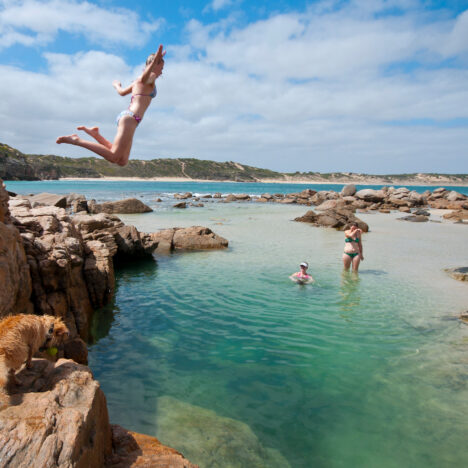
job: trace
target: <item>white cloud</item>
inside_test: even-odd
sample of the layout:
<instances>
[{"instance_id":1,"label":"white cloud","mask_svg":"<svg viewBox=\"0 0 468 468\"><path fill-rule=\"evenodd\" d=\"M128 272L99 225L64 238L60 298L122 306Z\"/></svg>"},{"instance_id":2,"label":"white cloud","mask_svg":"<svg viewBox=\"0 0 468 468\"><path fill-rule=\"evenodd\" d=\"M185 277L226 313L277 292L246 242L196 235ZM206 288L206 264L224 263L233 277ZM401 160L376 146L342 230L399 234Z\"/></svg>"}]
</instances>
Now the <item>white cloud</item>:
<instances>
[{"instance_id":1,"label":"white cloud","mask_svg":"<svg viewBox=\"0 0 468 468\"><path fill-rule=\"evenodd\" d=\"M232 5L235 2L232 0L212 0L205 8L204 10L207 11L211 9L212 10L216 12L227 7Z\"/></svg>"},{"instance_id":2,"label":"white cloud","mask_svg":"<svg viewBox=\"0 0 468 468\"><path fill-rule=\"evenodd\" d=\"M389 172L468 172L468 133L466 128L468 101L465 30L466 12L455 18L422 15L415 2L395 2L370 2L363 8L360 2L340 8L322 3L302 14L276 15L237 29L228 21L205 25L191 20L188 26L190 42L174 47L169 46L164 76L158 81L158 94L136 133L132 158L171 156L240 161L248 164L282 170ZM100 125L105 136L111 139L115 131L114 116L127 106L129 99L118 96L110 85L115 78L127 84L141 69L132 68L116 55L90 51L72 56L47 54L48 70L34 73L11 67L0 67L3 85L0 89L0 118L3 122L1 140L26 152L82 156L90 154L80 148L54 145L58 135L71 133L78 124ZM398 4L409 9L406 15L374 17L375 8L387 8ZM455 126L456 119L464 119L465 125ZM452 60L450 68L443 64L446 59Z\"/></svg>"},{"instance_id":3,"label":"white cloud","mask_svg":"<svg viewBox=\"0 0 468 468\"><path fill-rule=\"evenodd\" d=\"M37 45L42 45L52 42L57 36L60 31L75 34L81 34L94 43L123 44L130 46L140 45L146 42L152 33L160 27L161 19L153 22L142 22L136 14L130 10L124 9L105 9L85 1L67 0L9 0L0 3L0 48L8 47L17 43L28 46Z\"/></svg>"}]
</instances>

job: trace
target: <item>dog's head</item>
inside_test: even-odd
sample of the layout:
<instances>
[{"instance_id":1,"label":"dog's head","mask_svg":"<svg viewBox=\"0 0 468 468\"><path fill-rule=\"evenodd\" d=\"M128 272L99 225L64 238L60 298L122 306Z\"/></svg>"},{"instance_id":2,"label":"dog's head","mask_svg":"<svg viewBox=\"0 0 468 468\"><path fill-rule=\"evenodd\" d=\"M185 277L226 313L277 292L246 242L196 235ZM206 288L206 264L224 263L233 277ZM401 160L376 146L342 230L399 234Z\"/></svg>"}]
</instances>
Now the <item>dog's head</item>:
<instances>
[{"instance_id":1,"label":"dog's head","mask_svg":"<svg viewBox=\"0 0 468 468\"><path fill-rule=\"evenodd\" d=\"M57 345L62 343L68 339L70 335L70 333L67 327L61 318L49 316L47 318L48 331L47 334L49 335L46 337L50 339L49 344L53 346L53 345Z\"/></svg>"}]
</instances>

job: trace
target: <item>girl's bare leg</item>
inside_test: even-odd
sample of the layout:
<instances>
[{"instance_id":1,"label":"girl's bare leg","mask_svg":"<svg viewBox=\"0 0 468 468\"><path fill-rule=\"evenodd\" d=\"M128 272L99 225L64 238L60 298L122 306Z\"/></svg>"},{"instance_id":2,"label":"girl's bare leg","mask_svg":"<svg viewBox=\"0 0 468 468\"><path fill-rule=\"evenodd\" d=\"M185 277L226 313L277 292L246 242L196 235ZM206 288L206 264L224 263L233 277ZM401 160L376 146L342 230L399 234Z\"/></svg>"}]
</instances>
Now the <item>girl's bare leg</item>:
<instances>
[{"instance_id":1,"label":"girl's bare leg","mask_svg":"<svg viewBox=\"0 0 468 468\"><path fill-rule=\"evenodd\" d=\"M345 254L344 253L342 257L343 261L343 265L345 270L349 270L349 269L351 265L351 261L352 261L349 255Z\"/></svg>"},{"instance_id":2,"label":"girl's bare leg","mask_svg":"<svg viewBox=\"0 0 468 468\"><path fill-rule=\"evenodd\" d=\"M122 118L119 124L117 134L111 148L109 148L103 144L87 141L82 139L75 134L64 136L57 138L56 143L60 144L63 143L79 146L87 149L101 156L110 162L124 167L128 161L133 140L133 136L137 125L137 122L132 118Z\"/></svg>"},{"instance_id":3,"label":"girl's bare leg","mask_svg":"<svg viewBox=\"0 0 468 468\"><path fill-rule=\"evenodd\" d=\"M353 272L355 272L357 273L359 268L360 262L361 260L360 255L358 255L353 259L352 264L353 268Z\"/></svg>"},{"instance_id":4,"label":"girl's bare leg","mask_svg":"<svg viewBox=\"0 0 468 468\"><path fill-rule=\"evenodd\" d=\"M99 132L99 128L97 127L93 127L79 126L76 130L81 130L85 132L92 137L97 141L109 149L113 148L112 147L112 143L110 142L102 136Z\"/></svg>"}]
</instances>

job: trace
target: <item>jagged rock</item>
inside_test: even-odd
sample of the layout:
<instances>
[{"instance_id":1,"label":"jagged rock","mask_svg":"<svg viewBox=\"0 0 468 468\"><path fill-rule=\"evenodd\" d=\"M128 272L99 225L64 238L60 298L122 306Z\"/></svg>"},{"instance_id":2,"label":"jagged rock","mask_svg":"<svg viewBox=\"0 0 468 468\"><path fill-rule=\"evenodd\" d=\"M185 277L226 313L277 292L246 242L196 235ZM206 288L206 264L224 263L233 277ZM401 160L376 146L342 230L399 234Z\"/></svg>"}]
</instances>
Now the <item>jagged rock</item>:
<instances>
[{"instance_id":1,"label":"jagged rock","mask_svg":"<svg viewBox=\"0 0 468 468\"><path fill-rule=\"evenodd\" d=\"M213 198L211 194L204 194L206 195L202 195L200 198L208 199Z\"/></svg>"},{"instance_id":2,"label":"jagged rock","mask_svg":"<svg viewBox=\"0 0 468 468\"><path fill-rule=\"evenodd\" d=\"M157 252L176 250L193 250L216 249L226 248L228 245L228 241L222 237L215 234L211 229L200 226L194 226L187 228L175 228L162 230L149 235L158 245Z\"/></svg>"},{"instance_id":3,"label":"jagged rock","mask_svg":"<svg viewBox=\"0 0 468 468\"><path fill-rule=\"evenodd\" d=\"M250 200L250 195L246 194L235 194L234 196L236 200L238 200L245 201Z\"/></svg>"},{"instance_id":4,"label":"jagged rock","mask_svg":"<svg viewBox=\"0 0 468 468\"><path fill-rule=\"evenodd\" d=\"M27 197L29 200L33 208L43 206L53 206L61 208L67 208L67 200L66 196L62 195L53 194L47 193L43 193Z\"/></svg>"},{"instance_id":5,"label":"jagged rock","mask_svg":"<svg viewBox=\"0 0 468 468\"><path fill-rule=\"evenodd\" d=\"M2 466L14 468L71 467L104 467L106 457L111 456L112 440L105 397L97 382L93 378L89 368L64 359L58 360L55 364L43 359L33 359L31 370L24 369L17 376L22 383L17 392L9 397L1 395L0 424L0 458Z\"/></svg>"},{"instance_id":6,"label":"jagged rock","mask_svg":"<svg viewBox=\"0 0 468 468\"><path fill-rule=\"evenodd\" d=\"M216 199L222 198L222 194L218 192L216 192L213 196L213 198L218 198Z\"/></svg>"},{"instance_id":7,"label":"jagged rock","mask_svg":"<svg viewBox=\"0 0 468 468\"><path fill-rule=\"evenodd\" d=\"M198 466L191 463L181 454L175 450L164 445L157 439L153 437L128 431L120 426L116 425L112 425L112 440L113 452L112 456L107 459L106 468L129 468L133 467L162 468L198 468Z\"/></svg>"},{"instance_id":8,"label":"jagged rock","mask_svg":"<svg viewBox=\"0 0 468 468\"><path fill-rule=\"evenodd\" d=\"M269 193L265 193L263 194L262 194L260 198L262 198L268 201L268 200L272 200L274 197Z\"/></svg>"},{"instance_id":9,"label":"jagged rock","mask_svg":"<svg viewBox=\"0 0 468 468\"><path fill-rule=\"evenodd\" d=\"M405 213L411 213L411 209L409 207L405 206L402 206L398 208L399 211Z\"/></svg>"},{"instance_id":10,"label":"jagged rock","mask_svg":"<svg viewBox=\"0 0 468 468\"><path fill-rule=\"evenodd\" d=\"M341 191L341 195L344 197L349 196L353 196L356 194L357 190L355 185L353 184L348 184L344 186Z\"/></svg>"},{"instance_id":11,"label":"jagged rock","mask_svg":"<svg viewBox=\"0 0 468 468\"><path fill-rule=\"evenodd\" d=\"M356 222L359 228L364 232L368 232L369 228L367 224L355 216L352 211L345 209L330 209L318 214L311 210L301 217L296 218L295 221L311 223L317 226L330 227L340 230L344 230L349 223Z\"/></svg>"},{"instance_id":12,"label":"jagged rock","mask_svg":"<svg viewBox=\"0 0 468 468\"><path fill-rule=\"evenodd\" d=\"M446 272L453 278L459 281L468 281L468 267L456 267L458 268L453 268L445 269Z\"/></svg>"},{"instance_id":13,"label":"jagged rock","mask_svg":"<svg viewBox=\"0 0 468 468\"><path fill-rule=\"evenodd\" d=\"M94 214L101 213L114 214L118 213L123 214L133 214L150 212L154 211L150 207L146 205L140 200L134 198L124 199L125 200L113 201L106 202L99 204L88 204L89 211Z\"/></svg>"},{"instance_id":14,"label":"jagged rock","mask_svg":"<svg viewBox=\"0 0 468 468\"><path fill-rule=\"evenodd\" d=\"M74 202L79 201L86 201L86 197L84 195L75 193L71 193L66 196L66 202L68 207L72 206Z\"/></svg>"},{"instance_id":15,"label":"jagged rock","mask_svg":"<svg viewBox=\"0 0 468 468\"><path fill-rule=\"evenodd\" d=\"M364 189L355 193L355 197L362 200L373 202L382 202L385 198L385 193L381 190L368 189Z\"/></svg>"},{"instance_id":16,"label":"jagged rock","mask_svg":"<svg viewBox=\"0 0 468 468\"><path fill-rule=\"evenodd\" d=\"M237 199L235 195L231 194L230 194L223 200L226 202L233 202L237 201Z\"/></svg>"},{"instance_id":17,"label":"jagged rock","mask_svg":"<svg viewBox=\"0 0 468 468\"><path fill-rule=\"evenodd\" d=\"M160 203L163 201L161 198L157 198L155 201L155 202Z\"/></svg>"},{"instance_id":18,"label":"jagged rock","mask_svg":"<svg viewBox=\"0 0 468 468\"><path fill-rule=\"evenodd\" d=\"M88 204L86 200L74 200L72 203L72 208L73 212L77 213L80 212L87 212L89 211L88 206Z\"/></svg>"},{"instance_id":19,"label":"jagged rock","mask_svg":"<svg viewBox=\"0 0 468 468\"><path fill-rule=\"evenodd\" d=\"M178 203L172 206L175 207L173 208L183 209L187 208L187 203L185 202L181 202L179 203Z\"/></svg>"},{"instance_id":20,"label":"jagged rock","mask_svg":"<svg viewBox=\"0 0 468 468\"><path fill-rule=\"evenodd\" d=\"M89 300L86 282L82 272L85 254L81 236L64 209L51 206L29 209L19 208L11 210L15 224L21 234L29 265L32 283L32 299L36 313L53 315L63 318L70 330L72 336L79 334L82 338L86 339L89 321L92 311L92 306Z\"/></svg>"},{"instance_id":21,"label":"jagged rock","mask_svg":"<svg viewBox=\"0 0 468 468\"><path fill-rule=\"evenodd\" d=\"M1 180L0 181L0 293L0 318L11 314L22 313L32 313L33 309L33 305L30 299L32 288L29 267L22 240L19 231L13 226L8 205L8 195Z\"/></svg>"},{"instance_id":22,"label":"jagged rock","mask_svg":"<svg viewBox=\"0 0 468 468\"><path fill-rule=\"evenodd\" d=\"M134 226L128 225L124 225L124 226L117 228L114 237L116 243L118 248L115 259L123 259L127 258L133 260L139 258L147 257L151 255L158 245L157 241L153 240L150 235L140 233Z\"/></svg>"},{"instance_id":23,"label":"jagged rock","mask_svg":"<svg viewBox=\"0 0 468 468\"><path fill-rule=\"evenodd\" d=\"M289 197L278 200L278 203L285 204L293 204L297 203L297 200L295 198L291 198L288 196Z\"/></svg>"}]
</instances>

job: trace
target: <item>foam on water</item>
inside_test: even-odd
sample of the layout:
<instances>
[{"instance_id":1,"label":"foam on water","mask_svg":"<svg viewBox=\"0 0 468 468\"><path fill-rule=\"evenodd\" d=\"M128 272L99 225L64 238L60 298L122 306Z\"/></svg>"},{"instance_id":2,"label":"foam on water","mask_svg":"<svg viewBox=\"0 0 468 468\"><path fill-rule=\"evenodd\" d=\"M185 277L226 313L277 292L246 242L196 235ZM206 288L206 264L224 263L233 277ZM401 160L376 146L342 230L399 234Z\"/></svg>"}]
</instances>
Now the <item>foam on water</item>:
<instances>
[{"instance_id":1,"label":"foam on water","mask_svg":"<svg viewBox=\"0 0 468 468\"><path fill-rule=\"evenodd\" d=\"M230 240L229 250L169 255L141 264L128 265L117 272L117 290L114 304L97 313L93 331L96 342L90 350L90 365L106 393L112 422L156 436L202 466L280 466L307 467L369 466L390 467L465 466L468 461L464 438L467 427L467 373L468 329L453 318L466 307L467 285L450 279L441 269L465 263L467 226L431 223L414 224L395 221L399 215L362 215L373 231L364 237L365 260L359 277L341 272L342 233L290 221L306 210L296 206L236 204L212 204L201 210L169 211L122 217L145 232L173 226L205 225ZM317 285L300 287L287 279L302 260L308 260Z\"/></svg>"}]
</instances>

